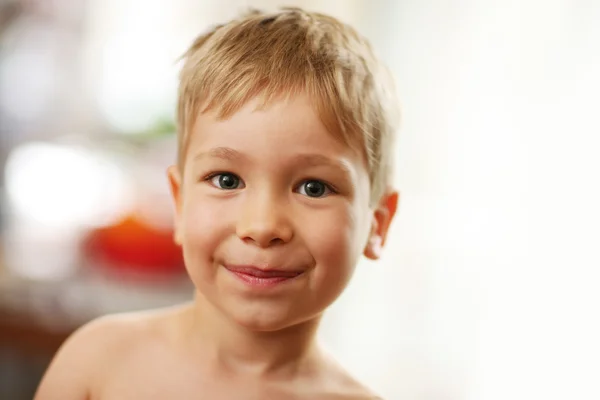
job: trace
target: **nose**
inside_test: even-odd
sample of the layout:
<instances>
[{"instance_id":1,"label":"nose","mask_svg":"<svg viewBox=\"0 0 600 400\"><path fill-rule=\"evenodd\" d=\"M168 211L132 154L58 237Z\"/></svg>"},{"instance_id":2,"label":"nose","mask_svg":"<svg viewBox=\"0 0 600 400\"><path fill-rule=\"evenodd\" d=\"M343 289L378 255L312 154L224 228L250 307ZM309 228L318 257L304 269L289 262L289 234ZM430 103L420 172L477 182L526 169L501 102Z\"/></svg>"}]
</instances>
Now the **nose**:
<instances>
[{"instance_id":1,"label":"nose","mask_svg":"<svg viewBox=\"0 0 600 400\"><path fill-rule=\"evenodd\" d=\"M257 246L265 248L286 243L292 240L293 234L293 229L291 224L288 206L285 202L273 195L265 192L259 193L252 193L248 190L240 216L237 223L236 232L239 238L245 242L253 244Z\"/></svg>"}]
</instances>

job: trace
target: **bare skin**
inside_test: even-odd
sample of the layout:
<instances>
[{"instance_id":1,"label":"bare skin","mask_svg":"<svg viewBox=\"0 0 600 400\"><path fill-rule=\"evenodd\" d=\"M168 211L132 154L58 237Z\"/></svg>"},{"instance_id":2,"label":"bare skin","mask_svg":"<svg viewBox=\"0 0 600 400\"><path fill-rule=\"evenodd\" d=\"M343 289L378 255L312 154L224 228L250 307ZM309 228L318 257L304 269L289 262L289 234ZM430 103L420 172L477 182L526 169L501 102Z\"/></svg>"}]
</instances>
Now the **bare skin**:
<instances>
[{"instance_id":1,"label":"bare skin","mask_svg":"<svg viewBox=\"0 0 600 400\"><path fill-rule=\"evenodd\" d=\"M70 399L92 400L165 399L225 399L248 400L283 399L348 400L378 399L375 395L359 383L311 342L306 348L306 353L299 357L292 351L275 355L263 349L236 347L235 353L227 354L224 348L217 350L215 343L201 342L189 335L196 329L197 311L192 304L179 307L148 312L125 314L102 318L83 327L64 345L50 367L36 394L35 400ZM301 331L312 327L301 326L291 328Z\"/></svg>"},{"instance_id":2,"label":"bare skin","mask_svg":"<svg viewBox=\"0 0 600 400\"><path fill-rule=\"evenodd\" d=\"M371 185L364 155L359 154L326 131L308 96L300 95L261 109L253 100L229 119L223 120L211 113L199 115L192 133L183 171L174 166L168 170L175 208L175 239L182 247L187 271L197 291L193 304L171 309L103 318L88 325L75 334L60 351L40 386L36 400L218 399L223 400L309 399L314 400L363 400L376 398L371 392L352 378L316 345L315 338L321 315L346 288L361 254L372 259L379 258L391 220L396 210L398 194L392 191L375 204L370 203ZM263 275L270 271L280 274L274 284ZM249 279L247 270L256 275Z\"/></svg>"}]
</instances>

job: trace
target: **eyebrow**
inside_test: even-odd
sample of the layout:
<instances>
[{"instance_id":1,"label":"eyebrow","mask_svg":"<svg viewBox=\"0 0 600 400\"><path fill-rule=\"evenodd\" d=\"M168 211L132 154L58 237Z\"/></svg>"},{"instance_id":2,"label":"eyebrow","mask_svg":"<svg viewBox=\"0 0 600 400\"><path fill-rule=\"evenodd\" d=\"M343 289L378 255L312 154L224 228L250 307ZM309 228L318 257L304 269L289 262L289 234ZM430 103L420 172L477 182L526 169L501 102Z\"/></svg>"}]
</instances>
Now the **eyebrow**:
<instances>
[{"instance_id":1,"label":"eyebrow","mask_svg":"<svg viewBox=\"0 0 600 400\"><path fill-rule=\"evenodd\" d=\"M204 152L201 152L194 156L194 160L199 160L205 158L220 158L225 160L234 161L239 161L246 160L249 158L242 153L238 151L228 147L216 147Z\"/></svg>"},{"instance_id":2,"label":"eyebrow","mask_svg":"<svg viewBox=\"0 0 600 400\"><path fill-rule=\"evenodd\" d=\"M336 169L349 177L353 176L352 168L345 163L320 154L307 153L303 154L301 153L294 156L291 163L293 165L298 165L314 167L317 166L324 166ZM250 159L247 155L229 147L215 147L203 152L201 152L194 156L194 160L200 160L206 158L218 158L230 161L242 161L246 162Z\"/></svg>"},{"instance_id":3,"label":"eyebrow","mask_svg":"<svg viewBox=\"0 0 600 400\"><path fill-rule=\"evenodd\" d=\"M332 159L323 155L317 154L299 154L294 157L294 165L298 164L306 166L325 166L337 169L338 170L349 177L351 177L353 174L351 169L346 163Z\"/></svg>"}]
</instances>

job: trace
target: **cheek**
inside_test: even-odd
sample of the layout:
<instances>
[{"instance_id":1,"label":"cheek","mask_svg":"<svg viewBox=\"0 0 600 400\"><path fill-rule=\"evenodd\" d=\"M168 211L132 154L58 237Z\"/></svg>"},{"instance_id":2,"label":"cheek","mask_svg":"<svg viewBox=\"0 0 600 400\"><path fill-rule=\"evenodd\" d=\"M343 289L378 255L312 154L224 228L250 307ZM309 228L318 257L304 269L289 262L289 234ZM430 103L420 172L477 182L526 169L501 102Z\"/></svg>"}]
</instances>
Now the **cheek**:
<instances>
[{"instance_id":1,"label":"cheek","mask_svg":"<svg viewBox=\"0 0 600 400\"><path fill-rule=\"evenodd\" d=\"M357 261L361 254L364 246L361 239L361 223L355 210L349 207L341 207L334 212L323 213L314 215L313 226L305 226L305 241L317 264L316 276L320 282L335 287L346 284L353 272Z\"/></svg>"},{"instance_id":2,"label":"cheek","mask_svg":"<svg viewBox=\"0 0 600 400\"><path fill-rule=\"evenodd\" d=\"M232 218L223 203L204 198L200 199L191 196L185 201L180 218L182 243L182 247L186 265L191 276L195 275L202 270L206 270L202 266L209 263L212 257L215 253L219 245L227 235L231 225L227 218Z\"/></svg>"}]
</instances>

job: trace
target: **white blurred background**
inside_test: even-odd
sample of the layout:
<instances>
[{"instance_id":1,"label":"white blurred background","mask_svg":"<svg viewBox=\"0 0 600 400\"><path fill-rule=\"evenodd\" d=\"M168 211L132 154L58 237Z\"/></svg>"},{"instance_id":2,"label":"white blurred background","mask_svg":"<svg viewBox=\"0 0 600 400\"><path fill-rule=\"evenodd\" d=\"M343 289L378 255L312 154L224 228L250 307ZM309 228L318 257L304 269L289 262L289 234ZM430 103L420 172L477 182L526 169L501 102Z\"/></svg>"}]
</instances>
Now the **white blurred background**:
<instances>
[{"instance_id":1,"label":"white blurred background","mask_svg":"<svg viewBox=\"0 0 600 400\"><path fill-rule=\"evenodd\" d=\"M4 34L0 74L4 154L33 140L49 140L65 134L100 137L107 129L129 137L152 126L158 118L173 117L177 70L175 60L198 33L237 14L247 6L270 8L280 5L297 5L331 14L356 26L371 42L395 75L403 116L398 144L397 185L401 193L400 209L382 262L362 262L349 289L329 312L320 335L344 365L388 399L450 400L541 399L600 399L600 215L600 160L600 2L589 0L466 1L418 0L275 1L155 0L24 1L37 11ZM5 187L17 178L6 175Z\"/></svg>"}]
</instances>

